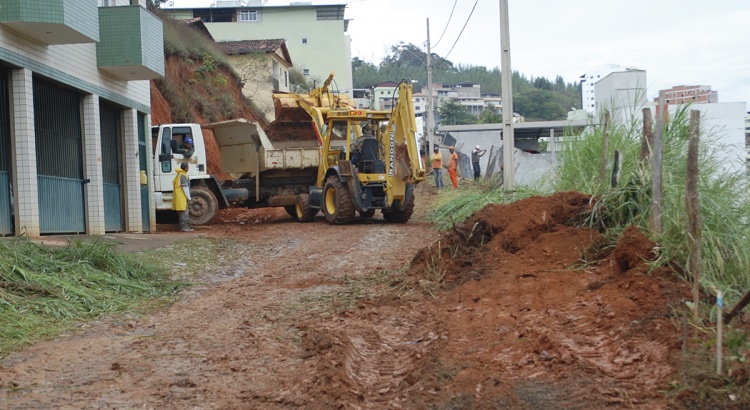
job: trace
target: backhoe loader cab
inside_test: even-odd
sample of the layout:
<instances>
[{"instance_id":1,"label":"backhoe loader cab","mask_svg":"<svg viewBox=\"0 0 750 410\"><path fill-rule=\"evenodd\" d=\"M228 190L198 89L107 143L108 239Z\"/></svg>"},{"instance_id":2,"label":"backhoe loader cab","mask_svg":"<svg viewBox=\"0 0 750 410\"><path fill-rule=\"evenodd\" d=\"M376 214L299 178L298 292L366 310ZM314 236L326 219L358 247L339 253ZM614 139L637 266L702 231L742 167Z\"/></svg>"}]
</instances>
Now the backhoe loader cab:
<instances>
[{"instance_id":1,"label":"backhoe loader cab","mask_svg":"<svg viewBox=\"0 0 750 410\"><path fill-rule=\"evenodd\" d=\"M415 131L416 125L410 85L403 81L398 88L398 101L393 111L370 110L347 107L318 107L300 98L300 106L309 113L321 144L319 165L316 185L309 188L309 195L299 195L296 206L296 219L303 222L310 221L319 210L323 212L328 223L343 224L352 221L357 213L362 217L371 217L379 208L385 220L403 223L408 221L412 214L414 206L414 189L416 184L424 180L425 171L420 160Z\"/></svg>"}]
</instances>

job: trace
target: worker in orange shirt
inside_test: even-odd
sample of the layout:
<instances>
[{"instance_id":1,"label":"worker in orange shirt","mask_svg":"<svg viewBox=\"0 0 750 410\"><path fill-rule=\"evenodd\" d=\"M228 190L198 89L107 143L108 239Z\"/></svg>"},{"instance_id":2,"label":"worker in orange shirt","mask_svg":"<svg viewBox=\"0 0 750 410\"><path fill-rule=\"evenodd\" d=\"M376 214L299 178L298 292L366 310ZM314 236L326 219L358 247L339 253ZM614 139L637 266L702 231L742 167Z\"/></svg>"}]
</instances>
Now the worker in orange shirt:
<instances>
[{"instance_id":1,"label":"worker in orange shirt","mask_svg":"<svg viewBox=\"0 0 750 410\"><path fill-rule=\"evenodd\" d=\"M439 148L436 144L434 147L434 152L431 158L432 165L434 176L435 181L436 189L440 189L444 187L443 176L443 156L441 152L440 153Z\"/></svg>"},{"instance_id":2,"label":"worker in orange shirt","mask_svg":"<svg viewBox=\"0 0 750 410\"><path fill-rule=\"evenodd\" d=\"M449 168L449 173L452 184L453 189L459 188L458 181L458 155L455 151L455 147L450 145Z\"/></svg>"}]
</instances>

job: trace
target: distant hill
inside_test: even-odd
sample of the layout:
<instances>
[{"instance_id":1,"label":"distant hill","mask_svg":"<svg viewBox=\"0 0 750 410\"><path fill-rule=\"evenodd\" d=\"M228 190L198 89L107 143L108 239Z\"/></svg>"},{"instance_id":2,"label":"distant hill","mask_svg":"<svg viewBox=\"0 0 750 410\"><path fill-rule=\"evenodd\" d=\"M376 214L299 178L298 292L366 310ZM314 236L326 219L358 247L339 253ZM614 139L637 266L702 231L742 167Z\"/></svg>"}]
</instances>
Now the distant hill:
<instances>
[{"instance_id":1,"label":"distant hill","mask_svg":"<svg viewBox=\"0 0 750 410\"><path fill-rule=\"evenodd\" d=\"M564 120L572 106L580 109L580 92L578 83L567 83L559 76L552 81L543 77L529 77L514 71L513 75L514 111L531 120ZM427 85L424 61L427 56L415 45L402 45L403 50L392 46L392 55L383 59L378 66L355 57L352 61L354 88L365 88L381 82L396 81L406 78L418 81L417 90ZM488 69L482 66L456 66L451 62L433 54L433 81L451 84L470 82L480 84L482 94L501 94L501 73L498 68Z\"/></svg>"}]
</instances>

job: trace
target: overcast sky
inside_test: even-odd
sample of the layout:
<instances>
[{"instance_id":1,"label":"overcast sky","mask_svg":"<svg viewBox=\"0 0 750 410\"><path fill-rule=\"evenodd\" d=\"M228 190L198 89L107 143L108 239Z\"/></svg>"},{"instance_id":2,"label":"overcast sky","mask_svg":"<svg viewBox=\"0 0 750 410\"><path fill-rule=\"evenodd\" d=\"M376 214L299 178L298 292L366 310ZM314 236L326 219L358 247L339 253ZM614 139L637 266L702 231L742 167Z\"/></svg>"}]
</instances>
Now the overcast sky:
<instances>
[{"instance_id":1,"label":"overcast sky","mask_svg":"<svg viewBox=\"0 0 750 410\"><path fill-rule=\"evenodd\" d=\"M553 81L558 74L567 82L575 82L583 74L610 64L640 68L647 71L649 100L658 95L658 90L678 85L708 85L718 92L720 102L750 102L750 0L509 0L511 67L529 77L546 77ZM352 42L352 56L378 64L394 43L403 42L425 47L427 35L426 19L430 18L430 38L433 52L457 64L500 67L499 0L362 0L328 1L313 0L313 4L348 4L345 17L352 20L348 29ZM174 7L210 6L211 0L174 0ZM290 1L269 0L266 5L284 5Z\"/></svg>"}]
</instances>

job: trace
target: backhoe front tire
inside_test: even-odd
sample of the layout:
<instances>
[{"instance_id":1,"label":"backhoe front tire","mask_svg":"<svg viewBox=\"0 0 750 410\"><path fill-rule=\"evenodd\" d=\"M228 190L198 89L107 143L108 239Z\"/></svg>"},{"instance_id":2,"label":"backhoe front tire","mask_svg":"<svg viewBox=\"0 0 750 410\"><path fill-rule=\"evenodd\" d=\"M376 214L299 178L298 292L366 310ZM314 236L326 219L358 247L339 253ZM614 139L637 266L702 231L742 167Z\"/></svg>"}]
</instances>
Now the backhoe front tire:
<instances>
[{"instance_id":1,"label":"backhoe front tire","mask_svg":"<svg viewBox=\"0 0 750 410\"><path fill-rule=\"evenodd\" d=\"M294 218L299 222L309 222L313 220L315 215L317 214L318 210L310 208L309 203L309 194L299 194L296 199L294 208L295 212Z\"/></svg>"},{"instance_id":2,"label":"backhoe front tire","mask_svg":"<svg viewBox=\"0 0 750 410\"><path fill-rule=\"evenodd\" d=\"M347 187L340 180L336 174L328 178L324 186L323 193L323 198L322 209L327 222L330 224L345 224L351 222L354 218L356 211L351 196Z\"/></svg>"},{"instance_id":3,"label":"backhoe front tire","mask_svg":"<svg viewBox=\"0 0 750 410\"><path fill-rule=\"evenodd\" d=\"M211 223L217 215L219 207L218 202L215 196L207 187L201 186L194 186L190 188L191 197L191 201L188 205L189 213L189 223L195 225L203 225Z\"/></svg>"},{"instance_id":4,"label":"backhoe front tire","mask_svg":"<svg viewBox=\"0 0 750 410\"><path fill-rule=\"evenodd\" d=\"M400 223L405 223L409 220L413 213L415 202L414 196L412 196L409 202L406 207L402 210L395 210L386 212L382 212L384 219L389 222Z\"/></svg>"}]
</instances>

